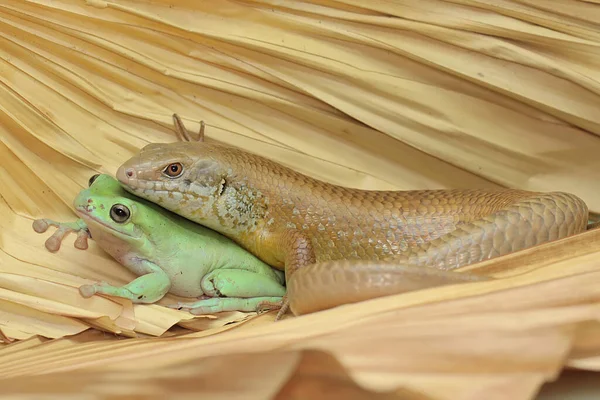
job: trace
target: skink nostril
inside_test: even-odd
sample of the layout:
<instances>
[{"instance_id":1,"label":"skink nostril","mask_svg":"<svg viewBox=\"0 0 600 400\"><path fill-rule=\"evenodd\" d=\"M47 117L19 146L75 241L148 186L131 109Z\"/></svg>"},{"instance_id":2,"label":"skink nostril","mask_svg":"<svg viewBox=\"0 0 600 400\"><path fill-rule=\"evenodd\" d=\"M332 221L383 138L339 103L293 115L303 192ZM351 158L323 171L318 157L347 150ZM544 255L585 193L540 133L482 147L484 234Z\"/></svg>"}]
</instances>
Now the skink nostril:
<instances>
[{"instance_id":1,"label":"skink nostril","mask_svg":"<svg viewBox=\"0 0 600 400\"><path fill-rule=\"evenodd\" d=\"M126 176L130 178L134 176L134 170L132 169L127 169L125 172Z\"/></svg>"}]
</instances>

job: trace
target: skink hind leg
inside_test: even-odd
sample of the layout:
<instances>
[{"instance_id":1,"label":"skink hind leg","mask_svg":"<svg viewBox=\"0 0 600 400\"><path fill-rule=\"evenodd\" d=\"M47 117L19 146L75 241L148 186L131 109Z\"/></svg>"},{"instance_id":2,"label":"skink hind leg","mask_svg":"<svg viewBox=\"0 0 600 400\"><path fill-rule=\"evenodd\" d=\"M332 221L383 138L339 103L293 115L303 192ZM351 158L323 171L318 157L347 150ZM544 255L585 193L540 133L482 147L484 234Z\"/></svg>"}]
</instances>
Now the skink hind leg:
<instances>
[{"instance_id":1,"label":"skink hind leg","mask_svg":"<svg viewBox=\"0 0 600 400\"><path fill-rule=\"evenodd\" d=\"M393 260L381 261L372 260L334 261L310 265L297 269L293 275L287 278L287 295L290 300L290 307L295 316L374 298L445 285L481 281L491 279L483 276L451 271L456 268L507 254L540 244L572 235L586 230L588 211L584 202L575 196L562 193L547 193L520 200L500 210L478 220L459 225L456 230L419 248L397 256Z\"/></svg>"},{"instance_id":2,"label":"skink hind leg","mask_svg":"<svg viewBox=\"0 0 600 400\"><path fill-rule=\"evenodd\" d=\"M448 270L457 268L522 250L540 244L569 236L586 230L588 211L587 207L581 199L567 193L545 193L521 200L478 220L459 225L457 229L415 250L410 250L405 254L408 265L425 266Z\"/></svg>"},{"instance_id":3,"label":"skink hind leg","mask_svg":"<svg viewBox=\"0 0 600 400\"><path fill-rule=\"evenodd\" d=\"M200 121L200 129L197 138L193 139L190 133L179 116L179 115L175 113L172 116L177 138L178 138L178 141L185 142L197 141L198 142L204 142L204 137L205 125L204 121Z\"/></svg>"}]
</instances>

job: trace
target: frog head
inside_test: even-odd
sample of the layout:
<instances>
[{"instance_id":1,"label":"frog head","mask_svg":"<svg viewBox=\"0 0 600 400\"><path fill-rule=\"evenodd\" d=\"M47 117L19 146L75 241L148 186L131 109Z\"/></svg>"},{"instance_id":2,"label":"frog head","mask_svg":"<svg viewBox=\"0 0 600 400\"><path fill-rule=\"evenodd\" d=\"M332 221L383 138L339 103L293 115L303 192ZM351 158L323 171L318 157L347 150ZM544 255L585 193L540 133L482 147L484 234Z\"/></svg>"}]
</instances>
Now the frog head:
<instances>
[{"instance_id":1,"label":"frog head","mask_svg":"<svg viewBox=\"0 0 600 400\"><path fill-rule=\"evenodd\" d=\"M78 216L84 220L93 240L101 243L101 247L117 257L129 253L134 249L138 251L148 244L147 234L153 221L147 218L152 216L147 213L146 206L123 189L117 180L106 174L99 174L91 177L89 181L89 187L81 191L75 199L73 205Z\"/></svg>"}]
</instances>

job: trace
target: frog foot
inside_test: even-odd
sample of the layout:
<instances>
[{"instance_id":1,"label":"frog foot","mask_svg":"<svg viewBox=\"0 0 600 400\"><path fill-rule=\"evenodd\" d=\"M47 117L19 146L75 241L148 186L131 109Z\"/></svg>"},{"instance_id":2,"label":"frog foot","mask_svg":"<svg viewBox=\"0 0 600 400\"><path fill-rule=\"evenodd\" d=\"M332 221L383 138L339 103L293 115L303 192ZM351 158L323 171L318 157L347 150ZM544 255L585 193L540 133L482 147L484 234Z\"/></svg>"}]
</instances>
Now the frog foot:
<instances>
[{"instance_id":1,"label":"frog foot","mask_svg":"<svg viewBox=\"0 0 600 400\"><path fill-rule=\"evenodd\" d=\"M212 296L205 295L201 295L196 298L198 300L195 302L178 302L174 304L163 305L168 308L182 310L189 310L194 303L195 305L198 301L205 300L212 298Z\"/></svg>"},{"instance_id":2,"label":"frog foot","mask_svg":"<svg viewBox=\"0 0 600 400\"><path fill-rule=\"evenodd\" d=\"M176 302L178 303L165 305L166 308L181 310L184 310L189 309L189 304L193 304L191 303L190 303Z\"/></svg>"},{"instance_id":3,"label":"frog foot","mask_svg":"<svg viewBox=\"0 0 600 400\"><path fill-rule=\"evenodd\" d=\"M89 298L93 296L97 291L97 285L95 284L89 285L91 284L86 284L79 287L79 291L82 297L87 298Z\"/></svg>"},{"instance_id":4,"label":"frog foot","mask_svg":"<svg viewBox=\"0 0 600 400\"><path fill-rule=\"evenodd\" d=\"M71 232L77 232L77 239L75 240L74 247L83 250L88 249L88 244L87 239L92 237L91 236L83 220L80 219L74 222L68 223L62 223L54 221L50 219L38 219L33 222L32 226L35 231L39 233L45 233L51 225L58 228L51 237L48 238L45 242L45 247L51 252L57 252L60 248L62 242L67 235Z\"/></svg>"},{"instance_id":5,"label":"frog foot","mask_svg":"<svg viewBox=\"0 0 600 400\"><path fill-rule=\"evenodd\" d=\"M165 307L188 311L192 314L197 315L202 315L211 314L228 311L251 312L256 312L260 303L270 303L275 304L281 301L282 297L266 297L242 298L210 298L188 303L179 303L167 306Z\"/></svg>"}]
</instances>

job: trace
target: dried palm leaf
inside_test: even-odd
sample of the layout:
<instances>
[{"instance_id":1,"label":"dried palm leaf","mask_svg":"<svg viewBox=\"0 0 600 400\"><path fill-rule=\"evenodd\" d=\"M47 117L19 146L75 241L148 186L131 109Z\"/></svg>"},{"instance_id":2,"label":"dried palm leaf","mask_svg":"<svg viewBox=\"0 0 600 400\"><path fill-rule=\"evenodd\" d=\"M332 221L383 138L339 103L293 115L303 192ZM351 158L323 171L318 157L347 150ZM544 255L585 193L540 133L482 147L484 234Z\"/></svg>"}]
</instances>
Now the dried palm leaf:
<instances>
[{"instance_id":1,"label":"dried palm leaf","mask_svg":"<svg viewBox=\"0 0 600 400\"><path fill-rule=\"evenodd\" d=\"M600 275L598 233L592 232L465 269L497 276L497 281L426 290L355 304L273 324L273 314L222 313L216 316L195 316L162 306L180 300L171 295L154 305L134 305L122 299L100 296L82 299L77 286L101 279L120 286L134 277L91 242L88 251L75 250L68 239L57 254L50 254L30 225L35 218L73 220L71 201L93 173L113 173L122 162L147 143L176 141L170 117L176 111L193 130L204 120L208 139L237 145L329 182L368 189L398 189L506 186L533 190L568 191L583 197L593 213L600 213L600 191L596 172L600 166L600 6L597 1L469 0L401 0L211 1L141 1L4 0L0 7L0 342L1 377L9 379L26 374L57 373L47 381L40 377L40 391L85 367L101 376L82 371L81 382L112 376L113 369L141 368L143 374L198 367L191 359L219 354L231 357L226 365L270 365L306 355L306 348L327 351L343 363L351 377L371 391L405 389L401 395L440 399L471 398L497 391L512 398L532 399L542 382L554 379L564 366L599 370L600 344L597 338L600 294L596 281ZM290 397L303 377L296 381L275 380ZM140 381L133 374L123 378L132 385ZM281 356L280 348L299 350ZM243 386L259 396L256 386Z\"/></svg>"}]
</instances>

